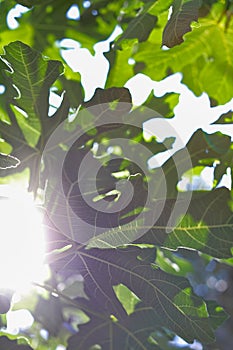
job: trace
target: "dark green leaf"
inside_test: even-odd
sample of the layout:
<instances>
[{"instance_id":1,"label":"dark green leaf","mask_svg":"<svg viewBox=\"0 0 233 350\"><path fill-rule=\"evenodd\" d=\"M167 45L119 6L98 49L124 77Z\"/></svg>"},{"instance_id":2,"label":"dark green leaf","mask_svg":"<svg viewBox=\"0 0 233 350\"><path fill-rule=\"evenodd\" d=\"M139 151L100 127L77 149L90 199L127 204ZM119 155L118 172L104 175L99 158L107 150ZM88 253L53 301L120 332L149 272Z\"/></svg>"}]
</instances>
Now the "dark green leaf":
<instances>
[{"instance_id":1,"label":"dark green leaf","mask_svg":"<svg viewBox=\"0 0 233 350\"><path fill-rule=\"evenodd\" d=\"M14 168L18 166L20 163L20 161L16 158L10 155L8 155L0 153L0 169Z\"/></svg>"},{"instance_id":2,"label":"dark green leaf","mask_svg":"<svg viewBox=\"0 0 233 350\"><path fill-rule=\"evenodd\" d=\"M123 40L128 39L138 39L139 42L146 41L148 38L152 30L155 26L157 19L156 17L146 12L140 14L130 22L127 28L120 37L115 44L119 45Z\"/></svg>"},{"instance_id":3,"label":"dark green leaf","mask_svg":"<svg viewBox=\"0 0 233 350\"><path fill-rule=\"evenodd\" d=\"M146 101L143 105L159 113L160 117L163 117L170 118L174 116L174 109L177 104L178 104L179 100L179 94L172 93L168 93L161 97L156 97L152 92Z\"/></svg>"},{"instance_id":4,"label":"dark green leaf","mask_svg":"<svg viewBox=\"0 0 233 350\"><path fill-rule=\"evenodd\" d=\"M18 3L22 5L27 7L31 7L37 5L45 5L50 3L54 0L14 0Z\"/></svg>"},{"instance_id":5,"label":"dark green leaf","mask_svg":"<svg viewBox=\"0 0 233 350\"><path fill-rule=\"evenodd\" d=\"M106 321L109 327L109 319L110 315L114 315L119 321L126 319L124 313L119 313L120 309L117 305L117 301L116 297L113 293L113 286L122 283L126 286L139 297L145 306L153 309L160 326L164 326L175 332L188 341L193 341L194 338L207 343L212 341L213 337L211 329L208 324L208 314L204 303L198 298L193 295L188 282L185 278L170 275L162 271L139 259L140 253L140 249L135 247L115 250L105 250L93 249L87 250L73 247L64 258L56 262L54 267L62 272L62 266L66 265L71 270L78 266L80 273L84 276L85 282L85 291L90 300L95 301L94 309L89 310L87 315L91 318L94 311L99 312L102 310L101 314L108 316L107 319L98 321L98 329L106 328ZM90 337L85 335L85 340ZM124 326L120 326L124 331Z\"/></svg>"},{"instance_id":6,"label":"dark green leaf","mask_svg":"<svg viewBox=\"0 0 233 350\"><path fill-rule=\"evenodd\" d=\"M174 0L172 7L172 14L163 32L163 36L162 45L165 45L170 48L183 42L183 35L192 30L190 25L192 21L198 21L198 10L201 5L202 0Z\"/></svg>"},{"instance_id":7,"label":"dark green leaf","mask_svg":"<svg viewBox=\"0 0 233 350\"><path fill-rule=\"evenodd\" d=\"M18 345L17 340L11 340L9 339L5 336L1 336L0 339L0 347L5 350L5 349L10 350L33 350L29 345L25 345L19 344Z\"/></svg>"},{"instance_id":8,"label":"dark green leaf","mask_svg":"<svg viewBox=\"0 0 233 350\"><path fill-rule=\"evenodd\" d=\"M94 349L90 347L98 344L102 350L118 350L119 348L123 349L142 350L157 350L161 349L157 346L150 344L148 340L150 333L152 333L159 324L159 318L155 311L151 308L146 307L142 307L128 317L121 323L108 319L104 320L96 317L90 321L87 325L80 326L80 331L69 339L67 350L71 350Z\"/></svg>"},{"instance_id":9,"label":"dark green leaf","mask_svg":"<svg viewBox=\"0 0 233 350\"><path fill-rule=\"evenodd\" d=\"M232 111L228 111L228 112L221 115L219 119L215 122L212 124L233 124L233 113Z\"/></svg>"},{"instance_id":10,"label":"dark green leaf","mask_svg":"<svg viewBox=\"0 0 233 350\"><path fill-rule=\"evenodd\" d=\"M40 322L43 326L52 336L56 336L60 332L63 320L61 305L61 303L60 299L52 295L49 299L45 299L41 297L40 296L34 312L34 316L36 320Z\"/></svg>"},{"instance_id":11,"label":"dark green leaf","mask_svg":"<svg viewBox=\"0 0 233 350\"><path fill-rule=\"evenodd\" d=\"M197 250L218 258L226 258L232 256L231 249L233 245L233 237L232 233L233 225L233 215L228 206L230 199L230 191L224 188L213 191L193 196L193 198L187 212L179 223L179 224L173 227L167 227L166 223L172 209L169 205L165 206L163 214L156 224L146 235L141 238L138 242L161 245L166 248L171 249L176 249L180 247L184 247ZM168 229L171 233L166 233Z\"/></svg>"}]
</instances>

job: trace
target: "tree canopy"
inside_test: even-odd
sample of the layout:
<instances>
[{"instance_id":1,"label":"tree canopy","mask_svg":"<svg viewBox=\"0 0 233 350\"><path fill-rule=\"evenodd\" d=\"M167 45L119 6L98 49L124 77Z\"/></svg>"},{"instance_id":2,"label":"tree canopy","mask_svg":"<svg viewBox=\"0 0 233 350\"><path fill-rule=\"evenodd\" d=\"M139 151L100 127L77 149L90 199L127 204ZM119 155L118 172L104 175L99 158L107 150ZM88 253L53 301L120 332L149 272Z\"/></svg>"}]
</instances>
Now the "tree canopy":
<instances>
[{"instance_id":1,"label":"tree canopy","mask_svg":"<svg viewBox=\"0 0 233 350\"><path fill-rule=\"evenodd\" d=\"M233 0L139 0L110 2L105 0L76 1L72 0L0 0L0 183L11 183L20 174L27 180L29 192L42 202L43 222L46 239L46 262L50 268L50 278L39 287L44 291L10 307L10 298L0 294L1 331L0 348L16 350L45 349L90 350L159 350L178 349L181 340L184 349L229 349L233 341L232 275L233 219L232 180L233 148L230 127L233 122L233 114L229 103L233 96ZM207 124L215 125L217 132L207 133L200 125L187 141L176 125L175 112L180 103L179 92L166 91L161 97L151 90L143 103L137 106L126 83L140 73L148 76L152 81L159 82L176 73L181 73L181 80L197 97L205 95L209 98L209 111L215 112L215 121L200 111ZM64 39L71 39L95 57L96 44L108 39L117 27L119 34L108 41L109 47L103 55L109 66L104 88L97 85L94 95L87 100L81 72L73 72L61 53L70 48L64 46ZM20 304L29 309L34 318L33 327L10 336L4 329L6 323L5 314L10 308L20 308ZM169 153L162 164L152 167L147 164L152 157ZM202 174L207 170L212 170L211 185L206 187ZM154 132L147 122L153 120L158 124L158 132ZM159 127L166 128L168 136L163 139L159 136ZM190 112L185 121L187 125L194 123ZM225 105L227 109L223 114L220 105ZM223 183L227 177L229 185Z\"/></svg>"}]
</instances>

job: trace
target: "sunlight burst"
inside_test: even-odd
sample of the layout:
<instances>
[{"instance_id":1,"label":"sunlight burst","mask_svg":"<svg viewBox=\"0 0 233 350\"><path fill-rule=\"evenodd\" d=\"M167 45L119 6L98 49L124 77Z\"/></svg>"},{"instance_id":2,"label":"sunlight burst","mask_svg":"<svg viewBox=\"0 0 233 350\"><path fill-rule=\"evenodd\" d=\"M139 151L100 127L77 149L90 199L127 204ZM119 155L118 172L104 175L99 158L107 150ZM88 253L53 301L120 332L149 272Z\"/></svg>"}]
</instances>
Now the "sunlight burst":
<instances>
[{"instance_id":1,"label":"sunlight burst","mask_svg":"<svg viewBox=\"0 0 233 350\"><path fill-rule=\"evenodd\" d=\"M14 192L14 194L5 193L3 185L0 189L0 239L1 245L0 264L1 268L0 273L1 288L8 288L14 291L23 292L30 290L31 282L40 282L44 280L46 275L46 268L43 264L44 254L44 241L42 223L42 216L36 207L31 197L26 193Z\"/></svg>"}]
</instances>

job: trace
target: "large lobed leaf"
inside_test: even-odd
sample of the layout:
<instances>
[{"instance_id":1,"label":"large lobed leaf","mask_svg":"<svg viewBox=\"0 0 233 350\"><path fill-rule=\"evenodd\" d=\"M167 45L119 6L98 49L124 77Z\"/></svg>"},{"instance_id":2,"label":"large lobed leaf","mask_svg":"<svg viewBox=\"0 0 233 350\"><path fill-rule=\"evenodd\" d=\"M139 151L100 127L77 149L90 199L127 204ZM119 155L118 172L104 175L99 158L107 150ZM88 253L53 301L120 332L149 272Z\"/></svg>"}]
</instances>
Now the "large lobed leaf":
<instances>
[{"instance_id":1,"label":"large lobed leaf","mask_svg":"<svg viewBox=\"0 0 233 350\"><path fill-rule=\"evenodd\" d=\"M140 43L138 52L134 56L135 60L141 64L140 70L147 74L153 79L160 80L167 76L168 71L183 73L183 81L196 95L200 95L203 91L207 93L221 104L224 104L232 98L232 87L233 63L231 54L232 50L232 20L227 29L227 31L223 23L227 18L223 15L221 19L221 12L224 13L224 5L218 3L213 6L212 10L206 18L199 18L199 26L189 33L185 34L185 39L183 43L168 50L161 50L160 45L157 41L157 38L160 34L160 30L155 29L151 35L147 42ZM137 72L140 65L137 65Z\"/></svg>"},{"instance_id":2,"label":"large lobed leaf","mask_svg":"<svg viewBox=\"0 0 233 350\"><path fill-rule=\"evenodd\" d=\"M161 226L159 221L140 241L147 243L151 243L158 244L170 249L176 249L180 247L184 247L197 250L218 258L228 258L232 256L231 248L233 245L233 237L232 233L233 225L233 216L227 204L230 200L230 194L228 190L224 189L219 189L212 192L204 194L193 199L187 212L178 225L170 228L165 226L163 227L163 221L161 218ZM171 231L168 235L166 232L167 229Z\"/></svg>"},{"instance_id":3,"label":"large lobed leaf","mask_svg":"<svg viewBox=\"0 0 233 350\"><path fill-rule=\"evenodd\" d=\"M149 343L148 340L149 335L154 331L158 321L156 314L152 308L145 307L138 310L133 314L129 316L121 323L110 320L104 320L95 316L87 325L80 326L80 333L69 338L67 350L74 350L90 349L93 345L98 344L104 350L113 349L111 350L123 349L146 350L159 350L159 347Z\"/></svg>"},{"instance_id":4,"label":"large lobed leaf","mask_svg":"<svg viewBox=\"0 0 233 350\"><path fill-rule=\"evenodd\" d=\"M48 106L47 102L49 94L49 89L57 78L63 71L62 64L58 61L46 60L42 58L40 53L32 49L18 40L5 47L5 53L2 57L8 64L11 70L8 83L12 84L17 89L14 98L11 102L19 125L22 125L22 130L30 146L36 146L41 130L41 122L40 120L42 112L46 112L46 109L43 110L42 101ZM27 114L27 118L17 109L14 107L18 107Z\"/></svg>"},{"instance_id":5,"label":"large lobed leaf","mask_svg":"<svg viewBox=\"0 0 233 350\"><path fill-rule=\"evenodd\" d=\"M226 163L226 155L231 151L231 141L228 136L217 133L210 135L198 130L192 137L187 145L187 149L182 149L174 154L162 167L164 177L165 177L167 189L165 203L159 197L160 189L163 185L164 178L162 178L160 171L154 170L150 175L151 195L153 199L150 205L140 218L131 216L127 223L121 220L121 215L117 218L118 226L112 227L107 229L100 234L95 234L88 243L88 247L103 248L117 247L132 242L153 244L162 246L171 249L176 249L180 247L185 247L198 250L215 257L222 258L231 257L231 248L233 245L233 237L232 233L233 223L233 217L229 204L231 198L230 191L225 188L221 188L206 192L194 191L191 201L189 201L191 191L185 188L178 199L177 186L183 175L188 171L193 171L188 166L192 165L193 168L200 165L212 167L215 162L219 162L215 170L215 179L219 183L227 166L230 166L230 162ZM160 207L165 205L157 220L153 221L153 212L160 212ZM138 197L142 197L143 189L137 192ZM224 168L221 174L217 171L218 167ZM174 211L175 203L178 209L177 213ZM83 207L80 201L80 213ZM86 212L92 213L87 208ZM133 146L130 153L133 154ZM180 169L180 175L176 170ZM143 232L148 232L144 235L143 236ZM188 162L189 158L192 162Z\"/></svg>"},{"instance_id":6,"label":"large lobed leaf","mask_svg":"<svg viewBox=\"0 0 233 350\"><path fill-rule=\"evenodd\" d=\"M108 249L110 247L117 247L134 240L134 243L149 244L153 244L175 250L181 247L186 248L194 249L218 258L230 258L232 255L231 249L233 245L233 237L232 233L233 225L233 216L227 204L231 198L228 190L224 189L219 189L203 195L194 196L188 209L182 218L178 218L174 225L168 225L168 220L172 213L174 208L174 200L167 200L161 215L155 224L150 226L151 222L150 213L144 213L144 220L138 221L136 218L133 222L114 228L92 238L88 243L88 247L96 247ZM139 236L137 232L149 231L139 239L134 239ZM157 204L159 208L159 201Z\"/></svg>"},{"instance_id":7,"label":"large lobed leaf","mask_svg":"<svg viewBox=\"0 0 233 350\"><path fill-rule=\"evenodd\" d=\"M88 302L84 303L85 311L92 320L90 326L92 329L92 335L88 332L89 325L87 325L87 333L85 333L85 325L83 325L83 332L74 336L75 340L70 344L79 344L79 338L82 345L95 345L94 341L106 341L106 336L101 340L101 333L99 338L97 331L107 329L112 327L115 329L111 338L107 337L107 343L116 345L116 339L114 333L121 332L131 339L130 330L135 327L135 336L139 344L143 344L142 339L154 328L163 326L168 328L181 336L188 341L192 341L195 338L207 343L213 340L211 328L208 324L208 312L203 301L192 294L190 286L187 279L170 275L151 265L144 260L140 259L141 249L134 247L114 250L84 249L74 246L70 251L65 254L63 259L59 260L52 266L62 274L67 272L62 268L65 266L71 271L79 271L84 278L85 293L87 294L91 307L87 310ZM140 325L133 325L130 318L123 313L119 307L115 308L119 302L116 296L113 292L113 286L122 283L140 298L146 310L140 310L142 317L150 316L145 325L146 334L140 329ZM112 314L117 320L116 324L110 320ZM137 315L132 314L132 321ZM140 349L146 348L141 345ZM128 339L123 340L127 343Z\"/></svg>"},{"instance_id":8,"label":"large lobed leaf","mask_svg":"<svg viewBox=\"0 0 233 350\"><path fill-rule=\"evenodd\" d=\"M21 162L17 170L22 170L26 167L30 168L31 172L30 176L29 189L36 192L38 185L38 178L42 152L45 144L51 134L61 121L67 117L69 105L65 96L61 105L52 118L48 117L49 101L48 101L50 89L55 80L59 77L63 70L61 62L48 60L42 57L41 54L21 42L17 41L10 44L5 48L5 53L1 58L8 66L6 73L4 84L8 87L7 99L7 110L10 122L0 121L1 129L1 137L9 142L13 149L14 154ZM13 85L14 89L9 87Z\"/></svg>"}]
</instances>

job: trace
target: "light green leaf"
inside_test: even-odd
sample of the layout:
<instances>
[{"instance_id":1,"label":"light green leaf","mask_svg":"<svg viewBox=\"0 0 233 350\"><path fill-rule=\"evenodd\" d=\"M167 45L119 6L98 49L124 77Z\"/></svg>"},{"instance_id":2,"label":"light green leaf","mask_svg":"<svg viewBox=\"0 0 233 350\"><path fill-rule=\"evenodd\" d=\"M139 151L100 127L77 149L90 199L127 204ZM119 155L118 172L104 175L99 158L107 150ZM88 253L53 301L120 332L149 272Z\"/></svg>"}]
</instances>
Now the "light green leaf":
<instances>
[{"instance_id":1,"label":"light green leaf","mask_svg":"<svg viewBox=\"0 0 233 350\"><path fill-rule=\"evenodd\" d=\"M133 313L136 305L140 300L136 297L137 296L125 286L122 284L116 285L118 286L113 287L116 294L123 306L126 310L127 314L129 315Z\"/></svg>"},{"instance_id":2,"label":"light green leaf","mask_svg":"<svg viewBox=\"0 0 233 350\"><path fill-rule=\"evenodd\" d=\"M152 5L149 9L148 12L153 15L160 15L162 12L167 11L172 4L173 2L173 0L158 0L156 1L152 1L153 4Z\"/></svg>"},{"instance_id":3,"label":"light green leaf","mask_svg":"<svg viewBox=\"0 0 233 350\"><path fill-rule=\"evenodd\" d=\"M6 62L10 71L6 71L6 75L4 83L9 89L7 93L7 109L9 116L10 123L0 121L1 131L1 137L9 143L12 147L14 156L22 160L17 171L22 171L26 167L30 167L30 172L29 191L37 192L38 184L39 171L41 164L41 156L45 144L53 131L68 116L69 105L67 97L64 93L63 98L60 106L52 117L48 117L49 101L48 101L50 89L55 80L59 77L63 69L61 62L44 59L41 54L23 43L17 41L10 44L5 48L5 54L0 58ZM9 175L4 173L2 176Z\"/></svg>"},{"instance_id":4,"label":"light green leaf","mask_svg":"<svg viewBox=\"0 0 233 350\"><path fill-rule=\"evenodd\" d=\"M40 136L40 132L37 128L32 125L29 124L31 124L28 120L28 116L26 115L25 117L25 113L16 106L12 105L11 104L11 108L14 113L14 114L16 117L16 119L20 128L23 132L25 139L27 142L29 146L34 147L38 141L38 140Z\"/></svg>"},{"instance_id":5,"label":"light green leaf","mask_svg":"<svg viewBox=\"0 0 233 350\"><path fill-rule=\"evenodd\" d=\"M49 89L54 82L62 72L63 68L61 63L57 61L50 61L42 58L41 54L21 42L17 41L11 43L5 47L5 54L0 58L8 63L10 71L8 75L11 83L13 84L16 90L15 97L12 102L14 106L19 108L27 114L27 118L23 117L22 113L21 113L13 107L16 114L16 118L23 133L30 145L34 146L37 144L41 130L41 124L42 112L45 107L41 105L43 97L44 103L48 99Z\"/></svg>"},{"instance_id":6,"label":"light green leaf","mask_svg":"<svg viewBox=\"0 0 233 350\"><path fill-rule=\"evenodd\" d=\"M162 50L158 44L150 40L139 44L139 49L134 57L137 62L141 62L141 70L155 80L160 80L167 76L168 71L183 73L183 81L195 94L199 95L203 92L206 92L220 104L224 104L232 98L232 87L233 65L232 53L233 49L233 42L232 38L233 22L231 21L227 30L225 28L224 19L220 22L219 12L215 13L214 8L208 17L199 19L199 27L193 29L193 31L185 35L183 43L168 50Z\"/></svg>"},{"instance_id":7,"label":"light green leaf","mask_svg":"<svg viewBox=\"0 0 233 350\"><path fill-rule=\"evenodd\" d=\"M125 39L121 44L121 50L111 50L104 54L109 62L110 66L109 72L106 83L106 88L111 87L122 87L134 74L133 69L133 65L129 65L129 60L133 54L133 48L136 42L136 39Z\"/></svg>"}]
</instances>

